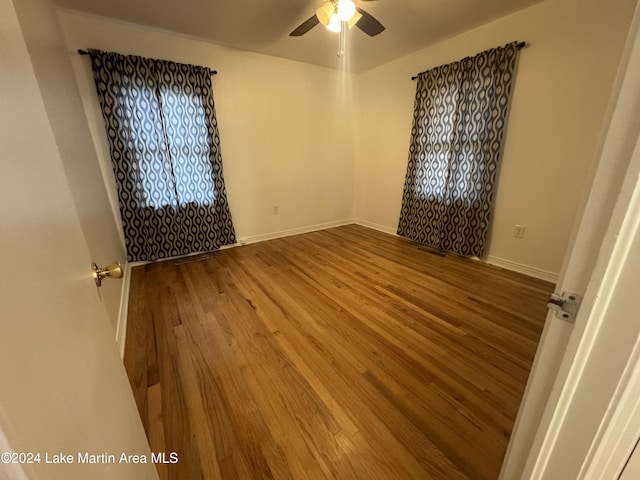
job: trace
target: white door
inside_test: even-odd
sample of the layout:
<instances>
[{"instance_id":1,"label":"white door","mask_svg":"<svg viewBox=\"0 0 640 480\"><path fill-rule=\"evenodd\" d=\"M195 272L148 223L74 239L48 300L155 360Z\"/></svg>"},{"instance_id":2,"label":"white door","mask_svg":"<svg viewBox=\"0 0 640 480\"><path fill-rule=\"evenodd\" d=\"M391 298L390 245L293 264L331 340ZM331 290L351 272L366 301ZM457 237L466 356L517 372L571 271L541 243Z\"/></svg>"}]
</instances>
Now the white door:
<instances>
[{"instance_id":1,"label":"white door","mask_svg":"<svg viewBox=\"0 0 640 480\"><path fill-rule=\"evenodd\" d=\"M40 94L14 7L10 0L0 0L0 184L0 478L15 479L81 480L122 479L158 479L153 465L121 462L122 455L140 455L139 459L149 459L148 445L115 343L107 313L101 304L89 270L91 260Z\"/></svg>"},{"instance_id":2,"label":"white door","mask_svg":"<svg viewBox=\"0 0 640 480\"><path fill-rule=\"evenodd\" d=\"M584 300L575 324L569 324L549 315L501 475L504 480L521 479L576 478L597 440L598 430L633 351L638 332L638 295L629 293L628 288L636 288L640 281L632 252L640 250L640 241L637 237L637 211L639 199L633 196L639 186L640 153L636 150L640 124L640 97L637 86L640 82L640 48L638 36L638 17L636 13L614 92L610 118L603 139L599 163L594 172L592 186L574 233L573 246L566 257L556 292L568 291L584 295Z\"/></svg>"}]
</instances>

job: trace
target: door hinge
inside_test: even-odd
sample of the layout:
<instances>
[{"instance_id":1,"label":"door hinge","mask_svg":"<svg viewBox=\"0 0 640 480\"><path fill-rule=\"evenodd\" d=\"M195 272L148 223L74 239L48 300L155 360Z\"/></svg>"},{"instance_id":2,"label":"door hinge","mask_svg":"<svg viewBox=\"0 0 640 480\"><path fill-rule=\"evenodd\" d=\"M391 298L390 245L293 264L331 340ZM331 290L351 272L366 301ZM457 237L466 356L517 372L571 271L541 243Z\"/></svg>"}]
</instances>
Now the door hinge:
<instances>
[{"instance_id":1,"label":"door hinge","mask_svg":"<svg viewBox=\"0 0 640 480\"><path fill-rule=\"evenodd\" d=\"M560 295L552 293L547 304L548 308L554 311L557 317L566 321L570 322L574 321L579 308L582 297L576 293L564 292Z\"/></svg>"}]
</instances>

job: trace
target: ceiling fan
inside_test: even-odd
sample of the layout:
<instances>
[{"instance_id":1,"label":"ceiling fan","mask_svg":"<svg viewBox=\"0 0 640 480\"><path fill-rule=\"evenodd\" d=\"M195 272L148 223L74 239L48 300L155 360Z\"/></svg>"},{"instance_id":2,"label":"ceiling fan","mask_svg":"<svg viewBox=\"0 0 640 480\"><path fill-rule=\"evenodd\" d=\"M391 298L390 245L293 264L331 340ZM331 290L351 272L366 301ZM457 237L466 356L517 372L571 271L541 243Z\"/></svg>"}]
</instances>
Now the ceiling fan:
<instances>
[{"instance_id":1,"label":"ceiling fan","mask_svg":"<svg viewBox=\"0 0 640 480\"><path fill-rule=\"evenodd\" d=\"M305 21L288 35L293 36L300 36L305 34L319 23L323 24L330 30L336 32L340 32L344 21L350 29L355 25L369 36L375 36L385 30L385 27L375 18L370 14L360 8L356 7L353 0L326 0L313 16ZM363 1L373 1L371 0L360 0Z\"/></svg>"}]
</instances>

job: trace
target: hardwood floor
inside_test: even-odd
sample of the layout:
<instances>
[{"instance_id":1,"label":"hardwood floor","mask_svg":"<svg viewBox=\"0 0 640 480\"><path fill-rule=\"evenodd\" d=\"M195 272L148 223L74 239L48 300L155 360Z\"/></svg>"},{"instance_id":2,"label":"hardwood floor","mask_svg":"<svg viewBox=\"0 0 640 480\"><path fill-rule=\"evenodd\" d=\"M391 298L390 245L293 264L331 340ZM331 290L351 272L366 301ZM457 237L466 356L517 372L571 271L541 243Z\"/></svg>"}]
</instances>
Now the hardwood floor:
<instances>
[{"instance_id":1,"label":"hardwood floor","mask_svg":"<svg viewBox=\"0 0 640 480\"><path fill-rule=\"evenodd\" d=\"M353 225L214 252L206 260L180 264L170 261L135 268L132 273L125 365L153 451L178 452L179 463L159 465L160 479L196 480L201 479L497 479L544 321L551 284L474 261L424 252L408 241Z\"/></svg>"}]
</instances>

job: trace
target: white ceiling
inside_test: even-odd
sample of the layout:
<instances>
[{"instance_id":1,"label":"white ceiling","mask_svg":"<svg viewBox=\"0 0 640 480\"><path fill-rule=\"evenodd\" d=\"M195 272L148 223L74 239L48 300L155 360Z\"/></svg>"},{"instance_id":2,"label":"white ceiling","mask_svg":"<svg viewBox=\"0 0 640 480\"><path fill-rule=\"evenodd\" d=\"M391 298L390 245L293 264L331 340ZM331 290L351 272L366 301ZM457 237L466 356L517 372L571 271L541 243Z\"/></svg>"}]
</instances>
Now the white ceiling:
<instances>
[{"instance_id":1,"label":"white ceiling","mask_svg":"<svg viewBox=\"0 0 640 480\"><path fill-rule=\"evenodd\" d=\"M289 37L289 33L312 14L324 0L102 0L54 0L60 7L176 32L208 40L218 44L338 69L338 35L318 25L302 37ZM371 1L355 0L356 4L374 16L387 28L376 37L370 37L355 27L347 33L347 68L354 72L364 71L520 9L525 8L543 0L381 0Z\"/></svg>"}]
</instances>

